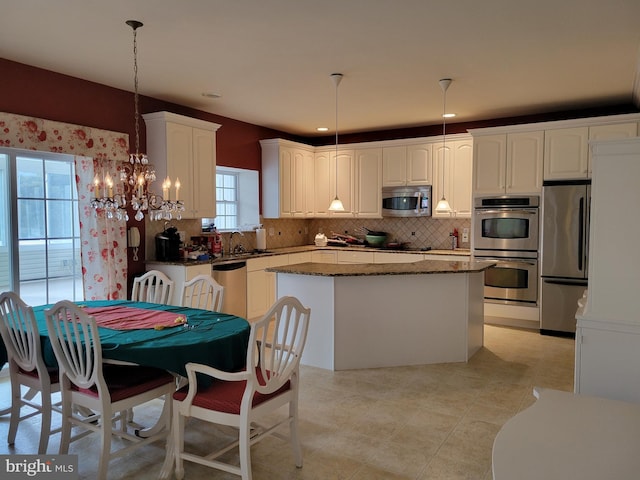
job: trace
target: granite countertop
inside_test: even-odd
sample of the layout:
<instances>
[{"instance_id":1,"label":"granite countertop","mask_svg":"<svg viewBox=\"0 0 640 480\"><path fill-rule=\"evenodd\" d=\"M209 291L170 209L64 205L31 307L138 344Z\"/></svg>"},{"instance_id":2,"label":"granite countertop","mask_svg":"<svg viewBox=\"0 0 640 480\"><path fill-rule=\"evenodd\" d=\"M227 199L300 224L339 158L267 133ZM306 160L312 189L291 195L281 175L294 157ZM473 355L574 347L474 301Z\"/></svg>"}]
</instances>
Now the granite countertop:
<instances>
[{"instance_id":1,"label":"granite countertop","mask_svg":"<svg viewBox=\"0 0 640 480\"><path fill-rule=\"evenodd\" d=\"M450 255L471 256L470 250L466 249L446 250L412 250L400 249L396 250L390 249L378 249L366 247L357 247L349 246L345 247L337 246L332 246L320 247L313 245L298 246L270 249L263 252L254 252L233 256L225 256L217 258L210 258L206 260L188 259L183 259L171 261L145 260L146 264L180 265L185 267L206 264L213 264L232 263L260 257L319 250L364 251L399 253L428 254L443 255L443 256Z\"/></svg>"},{"instance_id":2,"label":"granite countertop","mask_svg":"<svg viewBox=\"0 0 640 480\"><path fill-rule=\"evenodd\" d=\"M485 261L455 261L433 260L424 260L411 263L347 264L305 263L267 268L266 271L280 273L333 277L341 276L401 275L428 274L449 274L482 272L496 263Z\"/></svg>"}]
</instances>

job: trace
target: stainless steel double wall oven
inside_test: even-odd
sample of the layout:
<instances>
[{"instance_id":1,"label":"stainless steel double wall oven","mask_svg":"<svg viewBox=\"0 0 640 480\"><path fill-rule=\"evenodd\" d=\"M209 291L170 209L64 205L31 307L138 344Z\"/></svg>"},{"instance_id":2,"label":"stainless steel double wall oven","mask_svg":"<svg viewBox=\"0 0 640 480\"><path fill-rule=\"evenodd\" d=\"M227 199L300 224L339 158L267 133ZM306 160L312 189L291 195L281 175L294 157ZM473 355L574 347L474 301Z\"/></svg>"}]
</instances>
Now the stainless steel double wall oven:
<instances>
[{"instance_id":1,"label":"stainless steel double wall oven","mask_svg":"<svg viewBox=\"0 0 640 480\"><path fill-rule=\"evenodd\" d=\"M538 305L538 261L539 239L539 196L500 196L498 197L477 197L474 202L474 245L473 254L477 259L494 261L497 265L485 271L485 300L490 302L521 305Z\"/></svg>"}]
</instances>

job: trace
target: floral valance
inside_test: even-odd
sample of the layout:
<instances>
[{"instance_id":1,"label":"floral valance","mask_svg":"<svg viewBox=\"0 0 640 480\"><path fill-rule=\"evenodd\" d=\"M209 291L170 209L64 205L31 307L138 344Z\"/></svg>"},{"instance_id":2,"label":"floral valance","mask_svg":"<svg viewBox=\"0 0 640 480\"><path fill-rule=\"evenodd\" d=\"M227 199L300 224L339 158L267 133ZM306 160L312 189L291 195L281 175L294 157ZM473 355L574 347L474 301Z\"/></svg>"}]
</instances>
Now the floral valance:
<instances>
[{"instance_id":1,"label":"floral valance","mask_svg":"<svg viewBox=\"0 0 640 480\"><path fill-rule=\"evenodd\" d=\"M99 162L107 159L112 160L127 161L129 138L128 134L31 117L24 116L10 113L0 112L0 146L33 150L45 151L90 157Z\"/></svg>"},{"instance_id":2,"label":"floral valance","mask_svg":"<svg viewBox=\"0 0 640 480\"><path fill-rule=\"evenodd\" d=\"M115 172L117 163L128 161L128 134L121 133L13 114L0 112L0 147L20 148L30 150L45 151L70 155L74 156L78 197L83 286L86 300L126 298L127 275L126 224L123 220L105 220L104 215L97 215L90 202L94 196L93 187L94 174L106 167Z\"/></svg>"}]
</instances>

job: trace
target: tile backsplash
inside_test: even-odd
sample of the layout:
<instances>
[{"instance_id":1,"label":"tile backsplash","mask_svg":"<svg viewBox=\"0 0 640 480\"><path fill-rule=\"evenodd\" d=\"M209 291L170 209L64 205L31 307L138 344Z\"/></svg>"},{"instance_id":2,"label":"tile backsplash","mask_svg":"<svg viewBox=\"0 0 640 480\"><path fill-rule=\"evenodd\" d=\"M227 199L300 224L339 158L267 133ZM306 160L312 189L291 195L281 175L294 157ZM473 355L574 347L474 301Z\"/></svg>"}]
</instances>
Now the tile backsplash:
<instances>
[{"instance_id":1,"label":"tile backsplash","mask_svg":"<svg viewBox=\"0 0 640 480\"><path fill-rule=\"evenodd\" d=\"M364 227L371 230L388 232L390 241L407 242L414 248L430 247L434 249L449 249L451 245L449 235L456 227L459 232L459 237L461 241L462 229L471 227L471 220L467 218L439 219L424 217L411 218L353 219L264 219L264 226L267 231L267 248L277 248L308 244L312 244L316 233L321 232L329 236L333 233L346 234L358 237L363 235L357 229ZM470 248L470 242L459 244L459 248Z\"/></svg>"},{"instance_id":2,"label":"tile backsplash","mask_svg":"<svg viewBox=\"0 0 640 480\"><path fill-rule=\"evenodd\" d=\"M463 228L470 228L471 220L467 218L439 219L424 217L410 218L352 219L263 219L263 225L267 232L266 239L267 249L313 244L316 233L323 232L329 237L332 233L347 234L358 237L363 236L357 229L364 227L371 230L388 232L390 241L409 242L411 247L416 248L430 247L434 249L451 249L449 234L456 227L459 232L459 240L461 241ZM146 259L155 258L155 246L154 239L156 234L163 231L165 226L164 222L153 222L146 219ZM176 227L180 231L184 231L188 243L191 237L202 235L200 219L190 220L171 221L168 225ZM241 242L248 251L254 249L256 244L255 232L244 232L244 236L234 238L234 243ZM229 240L229 233L222 233L225 250ZM459 248L470 248L470 242L461 243Z\"/></svg>"}]
</instances>

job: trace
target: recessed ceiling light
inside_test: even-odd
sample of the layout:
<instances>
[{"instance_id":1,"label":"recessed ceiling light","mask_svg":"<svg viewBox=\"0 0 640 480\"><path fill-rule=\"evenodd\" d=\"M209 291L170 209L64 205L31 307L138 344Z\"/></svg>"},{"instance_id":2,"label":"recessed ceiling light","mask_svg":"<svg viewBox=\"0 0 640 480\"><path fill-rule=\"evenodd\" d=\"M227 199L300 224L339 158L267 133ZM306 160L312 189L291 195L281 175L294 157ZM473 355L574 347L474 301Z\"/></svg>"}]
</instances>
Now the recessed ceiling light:
<instances>
[{"instance_id":1,"label":"recessed ceiling light","mask_svg":"<svg viewBox=\"0 0 640 480\"><path fill-rule=\"evenodd\" d=\"M219 94L214 93L210 92L203 92L202 95L204 97L216 99L221 97L221 95Z\"/></svg>"},{"instance_id":2,"label":"recessed ceiling light","mask_svg":"<svg viewBox=\"0 0 640 480\"><path fill-rule=\"evenodd\" d=\"M329 128L327 127L317 127L316 131L317 130L319 132L325 132L329 131Z\"/></svg>"},{"instance_id":3,"label":"recessed ceiling light","mask_svg":"<svg viewBox=\"0 0 640 480\"><path fill-rule=\"evenodd\" d=\"M452 118L456 116L456 114L454 113L446 113L442 115L445 118Z\"/></svg>"}]
</instances>

